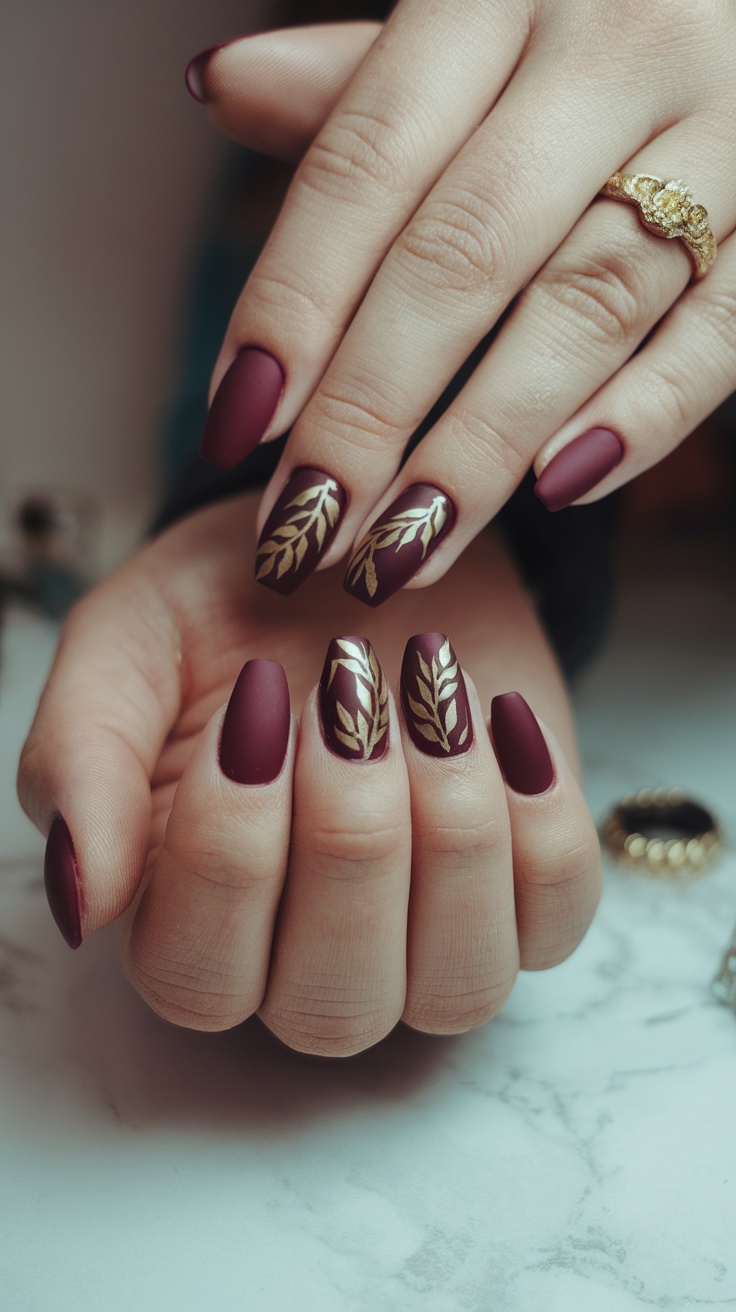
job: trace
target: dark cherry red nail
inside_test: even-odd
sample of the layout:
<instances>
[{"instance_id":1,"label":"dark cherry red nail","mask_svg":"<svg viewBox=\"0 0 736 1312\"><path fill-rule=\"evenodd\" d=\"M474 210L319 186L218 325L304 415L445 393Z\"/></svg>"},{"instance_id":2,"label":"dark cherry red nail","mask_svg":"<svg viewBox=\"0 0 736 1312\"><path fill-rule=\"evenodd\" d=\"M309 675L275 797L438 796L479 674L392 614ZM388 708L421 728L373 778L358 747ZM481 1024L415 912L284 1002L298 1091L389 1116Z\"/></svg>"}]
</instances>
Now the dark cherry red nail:
<instances>
[{"instance_id":1,"label":"dark cherry red nail","mask_svg":"<svg viewBox=\"0 0 736 1312\"><path fill-rule=\"evenodd\" d=\"M288 746L290 727L290 697L285 671L278 662L256 659L246 663L239 676L231 695L224 720L219 749L220 766L226 775L238 784L261 785L272 782L282 770Z\"/></svg>"},{"instance_id":2,"label":"dark cherry red nail","mask_svg":"<svg viewBox=\"0 0 736 1312\"><path fill-rule=\"evenodd\" d=\"M201 447L201 454L207 460L226 469L231 469L243 460L257 445L268 428L275 414L284 388L285 375L278 361L268 352L256 347L245 347L240 351L223 378L210 406Z\"/></svg>"},{"instance_id":3,"label":"dark cherry red nail","mask_svg":"<svg viewBox=\"0 0 736 1312\"><path fill-rule=\"evenodd\" d=\"M290 594L311 574L333 539L345 509L347 499L345 491L335 479L321 470L302 466L293 473L275 504L266 522L258 544L256 556L256 580L282 594Z\"/></svg>"},{"instance_id":4,"label":"dark cherry red nail","mask_svg":"<svg viewBox=\"0 0 736 1312\"><path fill-rule=\"evenodd\" d=\"M493 698L491 709L491 728L496 754L508 784L517 792L528 795L538 794L546 791L554 779L554 767L543 735L536 719L525 699L517 692L510 692Z\"/></svg>"},{"instance_id":5,"label":"dark cherry red nail","mask_svg":"<svg viewBox=\"0 0 736 1312\"><path fill-rule=\"evenodd\" d=\"M51 913L64 939L72 949L78 949L82 942L81 916L82 901L78 867L73 842L68 828L63 818L57 814L50 828L45 851L44 868L45 889Z\"/></svg>"},{"instance_id":6,"label":"dark cherry red nail","mask_svg":"<svg viewBox=\"0 0 736 1312\"><path fill-rule=\"evenodd\" d=\"M188 91L198 103L203 104L209 102L204 80L206 68L212 55L236 41L262 34L262 30L256 30L238 37L232 38L228 41L213 45L202 50L190 60L185 70L185 83Z\"/></svg>"},{"instance_id":7,"label":"dark cherry red nail","mask_svg":"<svg viewBox=\"0 0 736 1312\"><path fill-rule=\"evenodd\" d=\"M447 637L440 633L426 633L413 636L406 645L401 672L401 696L405 719L412 740L422 752L440 758L459 755L467 751L473 742L473 729L465 683L454 651Z\"/></svg>"},{"instance_id":8,"label":"dark cherry red nail","mask_svg":"<svg viewBox=\"0 0 736 1312\"><path fill-rule=\"evenodd\" d=\"M559 452L546 467L535 484L534 491L549 511L557 511L567 507L591 490L620 463L624 453L623 443L616 433L606 428L593 428L572 441Z\"/></svg>"},{"instance_id":9,"label":"dark cherry red nail","mask_svg":"<svg viewBox=\"0 0 736 1312\"><path fill-rule=\"evenodd\" d=\"M320 718L325 739L331 751L344 758L357 761L373 761L383 756L388 747L389 727L388 687L384 675L369 641L362 637L350 636L333 639L329 645L320 683L319 694Z\"/></svg>"},{"instance_id":10,"label":"dark cherry red nail","mask_svg":"<svg viewBox=\"0 0 736 1312\"><path fill-rule=\"evenodd\" d=\"M345 589L358 599L375 608L406 584L452 529L455 521L455 507L448 495L433 485L415 484L406 489L374 523L350 560L344 583Z\"/></svg>"}]
</instances>

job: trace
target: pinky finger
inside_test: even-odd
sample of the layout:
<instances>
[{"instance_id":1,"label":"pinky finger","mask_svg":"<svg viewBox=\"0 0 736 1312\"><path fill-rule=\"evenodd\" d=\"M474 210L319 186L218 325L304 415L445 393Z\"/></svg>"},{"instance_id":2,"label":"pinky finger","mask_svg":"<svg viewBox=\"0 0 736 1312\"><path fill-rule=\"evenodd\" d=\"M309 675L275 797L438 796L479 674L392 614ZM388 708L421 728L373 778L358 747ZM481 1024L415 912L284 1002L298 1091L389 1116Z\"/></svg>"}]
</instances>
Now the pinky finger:
<instances>
[{"instance_id":1,"label":"pinky finger","mask_svg":"<svg viewBox=\"0 0 736 1312\"><path fill-rule=\"evenodd\" d=\"M494 749L505 780L512 841L515 901L521 969L545 970L565 960L581 942L591 922L601 894L601 856L595 826L575 776L551 732L539 724L533 712L520 693L511 692L493 698L491 710L491 732Z\"/></svg>"},{"instance_id":2,"label":"pinky finger","mask_svg":"<svg viewBox=\"0 0 736 1312\"><path fill-rule=\"evenodd\" d=\"M675 304L646 345L542 448L535 462L536 493L550 511L598 500L663 459L736 389L736 233L720 246L717 263L702 281L693 285Z\"/></svg>"}]
</instances>

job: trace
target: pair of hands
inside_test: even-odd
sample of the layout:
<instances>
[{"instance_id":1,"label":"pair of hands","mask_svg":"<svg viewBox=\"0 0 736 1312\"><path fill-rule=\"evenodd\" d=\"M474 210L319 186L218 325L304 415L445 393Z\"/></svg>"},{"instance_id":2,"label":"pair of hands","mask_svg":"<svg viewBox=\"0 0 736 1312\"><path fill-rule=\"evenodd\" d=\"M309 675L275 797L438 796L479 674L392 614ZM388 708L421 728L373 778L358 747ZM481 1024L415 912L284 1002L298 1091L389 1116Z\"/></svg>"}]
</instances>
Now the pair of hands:
<instances>
[{"instance_id":1,"label":"pair of hands","mask_svg":"<svg viewBox=\"0 0 736 1312\"><path fill-rule=\"evenodd\" d=\"M221 130L258 149L301 160L276 226L235 308L212 379L212 404L202 452L219 464L235 464L256 441L293 430L259 510L257 571L264 584L289 592L310 572L349 557L346 587L373 606L410 581L422 587L441 577L533 465L539 495L550 509L603 496L664 456L736 387L736 184L732 161L736 142L736 6L732 0L578 0L400 0L386 24L343 24L259 34L200 55L188 68L188 82ZM595 198L617 170L685 181L708 212L720 255L705 279L688 287L693 272L685 243L652 236L629 205ZM399 471L405 445L462 364L516 297L514 309L471 379ZM338 506L328 534L295 552L294 498L329 476ZM427 528L422 544L399 553L393 536L421 513ZM699 212L666 193L663 204L696 221Z\"/></svg>"},{"instance_id":2,"label":"pair of hands","mask_svg":"<svg viewBox=\"0 0 736 1312\"><path fill-rule=\"evenodd\" d=\"M242 555L254 532L256 494L208 507L168 530L79 603L71 614L21 762L18 790L26 812L48 836L46 886L60 928L73 947L98 927L120 918L123 959L134 986L158 1013L181 1025L208 1030L228 1029L257 1010L275 1034L294 1049L328 1056L346 1056L377 1042L401 1019L426 1032L451 1033L482 1024L503 1004L519 968L544 969L565 958L582 939L601 889L597 835L576 781L573 733L561 680L527 599L497 542L474 542L446 578L429 590L404 593L372 617L370 642L395 689L406 635L429 629L444 631L475 678L464 676L447 649L435 666L425 646L430 698L418 657L408 670L400 709L379 672L354 659L362 639L335 647L333 638L353 632L363 611L323 574L287 603L243 578ZM541 732L530 715L494 717L494 752L485 719L492 697L520 687L543 723ZM283 697L283 679L262 657L285 666L298 725ZM245 661L266 670L264 678L234 680ZM354 737L370 721L369 760ZM327 674L319 696L315 687L328 646Z\"/></svg>"}]
</instances>

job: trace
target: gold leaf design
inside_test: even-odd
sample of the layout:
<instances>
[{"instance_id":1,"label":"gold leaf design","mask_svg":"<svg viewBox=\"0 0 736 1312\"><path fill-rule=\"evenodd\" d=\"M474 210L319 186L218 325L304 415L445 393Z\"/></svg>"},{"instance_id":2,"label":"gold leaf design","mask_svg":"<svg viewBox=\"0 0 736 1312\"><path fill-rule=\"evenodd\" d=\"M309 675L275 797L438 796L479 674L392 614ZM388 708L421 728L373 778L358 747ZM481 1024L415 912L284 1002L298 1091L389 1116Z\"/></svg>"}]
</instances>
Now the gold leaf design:
<instances>
[{"instance_id":1,"label":"gold leaf design","mask_svg":"<svg viewBox=\"0 0 736 1312\"><path fill-rule=\"evenodd\" d=\"M333 724L333 730L338 740L358 754L358 759L368 760L387 732L389 719L388 688L383 672L369 643L366 650L358 644L342 638L335 640L343 655L332 660L327 686L329 690L339 667L353 675L356 698L356 712L354 717L339 700L335 700L335 707L342 729Z\"/></svg>"},{"instance_id":2,"label":"gold leaf design","mask_svg":"<svg viewBox=\"0 0 736 1312\"><path fill-rule=\"evenodd\" d=\"M459 685L458 664L447 638L436 656L431 657L431 668L418 650L416 654L422 677L415 675L416 689L421 700L417 700L407 691L407 701L413 717L413 727L427 741L439 744L448 755L452 749L449 737L458 725L458 708L457 693ZM469 718L457 741L457 747L461 747L467 740L469 729Z\"/></svg>"},{"instance_id":3,"label":"gold leaf design","mask_svg":"<svg viewBox=\"0 0 736 1312\"><path fill-rule=\"evenodd\" d=\"M433 498L430 506L409 508L374 526L368 533L352 558L348 567L348 580L351 587L356 585L362 574L365 574L365 586L370 597L374 597L379 587L374 560L375 552L393 546L397 552L419 536L422 546L421 561L425 558L432 539L438 535L447 520L447 498L440 494Z\"/></svg>"},{"instance_id":4,"label":"gold leaf design","mask_svg":"<svg viewBox=\"0 0 736 1312\"><path fill-rule=\"evenodd\" d=\"M310 486L286 504L285 510L296 509L294 513L282 524L274 529L269 539L258 547L256 580L263 580L276 568L276 578L281 579L290 569L299 569L309 547L308 535L314 527L317 547L321 552L328 530L334 528L340 514L340 502L335 494L339 492L339 486L332 478L326 478L324 482Z\"/></svg>"}]
</instances>

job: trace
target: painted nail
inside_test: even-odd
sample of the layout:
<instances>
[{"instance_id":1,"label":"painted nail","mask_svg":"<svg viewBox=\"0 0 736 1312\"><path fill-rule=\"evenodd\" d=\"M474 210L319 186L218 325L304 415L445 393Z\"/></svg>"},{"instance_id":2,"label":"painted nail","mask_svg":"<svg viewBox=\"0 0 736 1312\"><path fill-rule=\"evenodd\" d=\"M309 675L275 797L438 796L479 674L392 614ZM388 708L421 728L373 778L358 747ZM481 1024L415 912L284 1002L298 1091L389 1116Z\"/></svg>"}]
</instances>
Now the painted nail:
<instances>
[{"instance_id":1,"label":"painted nail","mask_svg":"<svg viewBox=\"0 0 736 1312\"><path fill-rule=\"evenodd\" d=\"M440 758L459 755L467 751L473 743L473 729L465 683L454 651L447 637L440 633L426 633L413 636L406 645L401 672L401 697L406 723L413 742L423 753Z\"/></svg>"},{"instance_id":2,"label":"painted nail","mask_svg":"<svg viewBox=\"0 0 736 1312\"><path fill-rule=\"evenodd\" d=\"M433 485L415 484L406 489L370 528L349 563L344 584L345 589L358 599L372 606L378 606L407 583L450 531L455 523L455 507L449 496Z\"/></svg>"},{"instance_id":3,"label":"painted nail","mask_svg":"<svg viewBox=\"0 0 736 1312\"><path fill-rule=\"evenodd\" d=\"M261 785L272 782L281 772L288 746L290 727L290 697L285 671L278 662L256 659L246 663L237 680L226 711L219 748L219 762L224 774L238 784Z\"/></svg>"},{"instance_id":4,"label":"painted nail","mask_svg":"<svg viewBox=\"0 0 736 1312\"><path fill-rule=\"evenodd\" d=\"M201 447L201 454L206 460L229 470L238 464L257 446L275 415L284 388L285 376L280 364L270 353L255 347L246 347L240 351L223 378L210 407Z\"/></svg>"},{"instance_id":5,"label":"painted nail","mask_svg":"<svg viewBox=\"0 0 736 1312\"><path fill-rule=\"evenodd\" d=\"M362 637L349 636L333 639L329 646L320 682L319 703L322 728L327 745L337 756L356 761L373 761L383 756L388 747L389 719L388 688L384 674L369 641Z\"/></svg>"},{"instance_id":6,"label":"painted nail","mask_svg":"<svg viewBox=\"0 0 736 1312\"><path fill-rule=\"evenodd\" d=\"M44 881L49 906L54 919L67 944L73 949L78 949L82 942L81 917L81 891L76 856L70 832L63 818L57 813L50 828L45 851L44 868Z\"/></svg>"},{"instance_id":7,"label":"painted nail","mask_svg":"<svg viewBox=\"0 0 736 1312\"><path fill-rule=\"evenodd\" d=\"M204 74L208 63L212 55L229 44L231 42L224 42L206 48L198 53L189 61L184 74L185 84L190 94L199 104L207 104L208 98L204 84Z\"/></svg>"},{"instance_id":8,"label":"painted nail","mask_svg":"<svg viewBox=\"0 0 736 1312\"><path fill-rule=\"evenodd\" d=\"M256 555L256 580L284 595L292 593L312 572L332 541L344 512L347 500L345 491L337 481L321 470L302 466L293 473L271 511L259 540Z\"/></svg>"},{"instance_id":9,"label":"painted nail","mask_svg":"<svg viewBox=\"0 0 736 1312\"><path fill-rule=\"evenodd\" d=\"M549 511L557 511L567 507L591 490L620 463L624 453L623 443L616 433L606 428L593 428L576 438L555 455L539 477L534 488L536 494Z\"/></svg>"},{"instance_id":10,"label":"painted nail","mask_svg":"<svg viewBox=\"0 0 736 1312\"><path fill-rule=\"evenodd\" d=\"M491 709L491 727L496 754L509 786L521 794L532 795L546 792L554 779L554 767L543 735L536 719L525 699L517 692L510 692L493 698Z\"/></svg>"}]
</instances>

